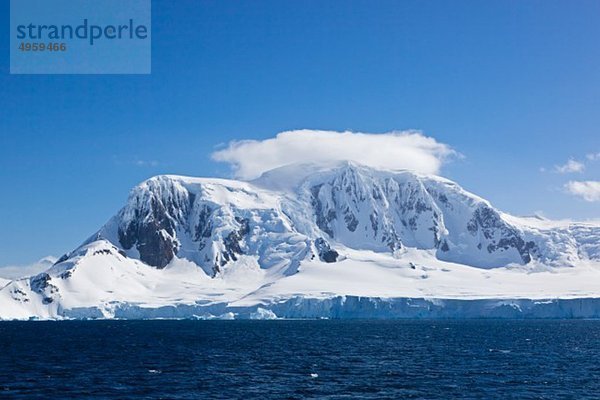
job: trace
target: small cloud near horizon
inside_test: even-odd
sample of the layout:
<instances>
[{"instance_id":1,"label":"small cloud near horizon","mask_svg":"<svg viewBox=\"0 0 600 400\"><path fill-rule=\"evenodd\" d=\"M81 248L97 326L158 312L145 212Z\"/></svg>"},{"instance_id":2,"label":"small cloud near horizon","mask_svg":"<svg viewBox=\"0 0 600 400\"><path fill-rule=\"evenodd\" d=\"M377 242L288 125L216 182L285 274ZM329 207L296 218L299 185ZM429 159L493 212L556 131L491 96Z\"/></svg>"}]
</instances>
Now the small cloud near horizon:
<instances>
[{"instance_id":1,"label":"small cloud near horizon","mask_svg":"<svg viewBox=\"0 0 600 400\"><path fill-rule=\"evenodd\" d=\"M144 160L137 160L133 163L137 166L142 167L155 167L160 165L159 161L153 160L148 161Z\"/></svg>"},{"instance_id":2,"label":"small cloud near horizon","mask_svg":"<svg viewBox=\"0 0 600 400\"><path fill-rule=\"evenodd\" d=\"M553 170L557 173L563 174L574 173L580 173L584 171L586 166L582 163L573 159L569 159L564 165L556 165Z\"/></svg>"},{"instance_id":3,"label":"small cloud near horizon","mask_svg":"<svg viewBox=\"0 0 600 400\"><path fill-rule=\"evenodd\" d=\"M123 156L113 155L112 160L115 165L120 166L128 166L133 165L141 168L146 167L157 167L163 165L163 163L157 160L151 160L142 159L136 156L129 156L125 157Z\"/></svg>"},{"instance_id":4,"label":"small cloud near horizon","mask_svg":"<svg viewBox=\"0 0 600 400\"><path fill-rule=\"evenodd\" d=\"M591 153L586 155L586 158L590 161L596 161L600 160L600 152L596 152L598 153Z\"/></svg>"},{"instance_id":5,"label":"small cloud near horizon","mask_svg":"<svg viewBox=\"0 0 600 400\"><path fill-rule=\"evenodd\" d=\"M46 270L52 266L57 260L57 258L53 256L47 256L33 263L26 265L14 265L0 266L0 278L9 279L9 280L21 278L36 275Z\"/></svg>"},{"instance_id":6,"label":"small cloud near horizon","mask_svg":"<svg viewBox=\"0 0 600 400\"><path fill-rule=\"evenodd\" d=\"M565 186L566 191L572 195L579 197L586 201L591 202L596 202L600 201L600 181L569 181Z\"/></svg>"},{"instance_id":7,"label":"small cloud near horizon","mask_svg":"<svg viewBox=\"0 0 600 400\"><path fill-rule=\"evenodd\" d=\"M460 155L449 146L425 135L419 131L396 131L379 134L347 131L301 130L295 130L278 133L275 137L262 140L252 140L232 141L227 146L212 153L213 160L230 164L234 177L247 180L257 178L264 172L287 165L298 163L328 163L334 161L352 161L375 168L396 170L401 169L408 169L427 174L437 174L445 162L452 156Z\"/></svg>"}]
</instances>

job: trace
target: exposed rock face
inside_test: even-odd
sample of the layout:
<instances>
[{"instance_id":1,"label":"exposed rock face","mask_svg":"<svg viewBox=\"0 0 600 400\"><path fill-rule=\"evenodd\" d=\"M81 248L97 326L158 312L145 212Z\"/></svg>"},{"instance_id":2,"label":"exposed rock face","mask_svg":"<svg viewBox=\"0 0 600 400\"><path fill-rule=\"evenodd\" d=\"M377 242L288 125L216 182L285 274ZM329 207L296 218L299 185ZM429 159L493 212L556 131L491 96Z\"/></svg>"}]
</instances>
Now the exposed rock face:
<instances>
[{"instance_id":1,"label":"exposed rock face","mask_svg":"<svg viewBox=\"0 0 600 400\"><path fill-rule=\"evenodd\" d=\"M315 242L315 246L317 250L320 260L327 263L331 263L336 262L339 256L339 253L331 248L331 246L322 238L318 238Z\"/></svg>"},{"instance_id":2,"label":"exposed rock face","mask_svg":"<svg viewBox=\"0 0 600 400\"><path fill-rule=\"evenodd\" d=\"M238 225L237 229L230 232L223 240L223 250L217 258L217 262L215 263L214 274L220 272L220 268L224 266L229 262L238 260L238 256L244 254L242 241L249 232L249 222L247 218L235 217L235 221Z\"/></svg>"},{"instance_id":3,"label":"exposed rock face","mask_svg":"<svg viewBox=\"0 0 600 400\"><path fill-rule=\"evenodd\" d=\"M281 265L284 259L289 265L295 254L306 254L310 240L289 226L289 220L277 207L276 198L269 194L254 193L250 185L233 181L189 180L179 177L159 176L142 183L131 192L127 205L104 227L87 242L102 239L109 240L118 247L124 249L127 256L137 258L147 264L160 268L167 266L175 256L193 261L204 269L207 274L214 276L220 273L227 264L238 261L241 256L259 256L266 267L275 264ZM256 235L250 237L252 229Z\"/></svg>"},{"instance_id":4,"label":"exposed rock face","mask_svg":"<svg viewBox=\"0 0 600 400\"><path fill-rule=\"evenodd\" d=\"M488 242L486 249L491 254L499 250L508 250L512 248L517 250L521 258L524 263L528 263L532 260L532 255L537 250L534 241L525 241L517 229L512 227L502 220L498 212L486 205L483 205L476 209L472 217L467 224L467 229L471 235L484 239ZM480 250L483 246L483 240L477 245Z\"/></svg>"},{"instance_id":5,"label":"exposed rock face","mask_svg":"<svg viewBox=\"0 0 600 400\"><path fill-rule=\"evenodd\" d=\"M405 246L423 249L437 249L441 259L483 267L494 267L513 262L529 263L536 248L534 241L526 241L522 233L501 218L499 213L486 202L461 189L457 184L439 178L419 176L408 172L398 173L384 173L348 163L329 173L324 173L308 180L308 191L316 225L328 237L349 247L382 251L396 251ZM471 238L464 238L465 231L470 234Z\"/></svg>"},{"instance_id":6,"label":"exposed rock face","mask_svg":"<svg viewBox=\"0 0 600 400\"><path fill-rule=\"evenodd\" d=\"M118 227L118 236L120 244L126 251L135 246L139 254L139 259L150 265L163 269L177 253L179 244L176 233L176 227L185 222L194 197L177 182L163 176L153 180L148 180L132 193L127 206L120 214L123 223Z\"/></svg>"},{"instance_id":7,"label":"exposed rock face","mask_svg":"<svg viewBox=\"0 0 600 400\"><path fill-rule=\"evenodd\" d=\"M334 234L330 224L332 222L337 218L337 214L335 210L334 198L326 198L327 194L321 195L321 190L324 184L314 185L311 189L312 197L312 207L313 205L317 226L332 238Z\"/></svg>"},{"instance_id":8,"label":"exposed rock face","mask_svg":"<svg viewBox=\"0 0 600 400\"><path fill-rule=\"evenodd\" d=\"M133 223L129 224L126 231L119 230L119 239L124 249L129 250L136 244L140 255L140 260L148 264L161 268L165 267L173 258L177 252L177 243L172 239L174 235L174 227L168 223L168 219L162 218L158 220L153 220L147 223ZM168 233L165 236L164 232Z\"/></svg>"},{"instance_id":9,"label":"exposed rock face","mask_svg":"<svg viewBox=\"0 0 600 400\"><path fill-rule=\"evenodd\" d=\"M57 292L57 288L50 283L51 277L46 273L42 273L30 278L30 286L32 291L39 294L43 296L42 303L47 305L54 301L52 295Z\"/></svg>"},{"instance_id":10,"label":"exposed rock face","mask_svg":"<svg viewBox=\"0 0 600 400\"><path fill-rule=\"evenodd\" d=\"M42 273L35 276L30 279L30 286L33 291L37 293L41 293L49 286L50 276L46 273Z\"/></svg>"}]
</instances>

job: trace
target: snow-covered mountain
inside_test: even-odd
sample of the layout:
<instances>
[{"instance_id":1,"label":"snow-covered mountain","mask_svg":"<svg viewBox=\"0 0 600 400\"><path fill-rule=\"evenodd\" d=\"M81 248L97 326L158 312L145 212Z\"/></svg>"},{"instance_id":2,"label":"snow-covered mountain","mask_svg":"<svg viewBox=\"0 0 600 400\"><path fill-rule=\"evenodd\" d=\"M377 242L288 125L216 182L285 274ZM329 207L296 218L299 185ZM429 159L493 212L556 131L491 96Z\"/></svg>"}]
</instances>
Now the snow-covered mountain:
<instances>
[{"instance_id":1,"label":"snow-covered mountain","mask_svg":"<svg viewBox=\"0 0 600 400\"><path fill-rule=\"evenodd\" d=\"M133 189L124 208L80 247L62 257L48 271L32 277L13 281L0 288L0 318L127 317L207 317L213 315L257 317L288 316L404 316L397 310L411 310L408 299L428 299L419 310L445 309L444 313L423 315L452 315L451 307L438 306L443 299L460 302L476 299L483 305L471 315L497 315L488 311L502 309L510 299L600 298L600 224L557 222L536 218L518 218L502 213L486 201L447 179L404 171L382 171L347 162L330 166L296 165L275 169L252 182L162 175L149 179ZM582 309L600 314L600 301ZM560 310L572 309L560 302Z\"/></svg>"}]
</instances>

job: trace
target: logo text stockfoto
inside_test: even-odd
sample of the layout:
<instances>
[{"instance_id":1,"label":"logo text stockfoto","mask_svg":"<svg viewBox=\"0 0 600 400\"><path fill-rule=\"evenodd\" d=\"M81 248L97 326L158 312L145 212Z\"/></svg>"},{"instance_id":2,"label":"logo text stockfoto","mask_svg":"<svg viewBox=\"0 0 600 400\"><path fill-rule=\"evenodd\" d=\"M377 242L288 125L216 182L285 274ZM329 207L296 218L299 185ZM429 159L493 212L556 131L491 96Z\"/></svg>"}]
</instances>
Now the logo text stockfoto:
<instances>
[{"instance_id":1,"label":"logo text stockfoto","mask_svg":"<svg viewBox=\"0 0 600 400\"><path fill-rule=\"evenodd\" d=\"M15 74L151 74L152 35L151 22L151 0L10 0L10 73Z\"/></svg>"},{"instance_id":2,"label":"logo text stockfoto","mask_svg":"<svg viewBox=\"0 0 600 400\"><path fill-rule=\"evenodd\" d=\"M44 41L53 40L78 39L87 40L89 44L93 46L96 41L103 39L108 40L139 39L143 40L148 38L148 27L143 24L136 24L133 19L129 19L127 23L115 25L104 25L90 24L88 19L84 19L82 23L76 26L70 25L57 25L37 24L31 23L27 25L19 25L16 27L17 33L17 38L27 40L32 39Z\"/></svg>"}]
</instances>

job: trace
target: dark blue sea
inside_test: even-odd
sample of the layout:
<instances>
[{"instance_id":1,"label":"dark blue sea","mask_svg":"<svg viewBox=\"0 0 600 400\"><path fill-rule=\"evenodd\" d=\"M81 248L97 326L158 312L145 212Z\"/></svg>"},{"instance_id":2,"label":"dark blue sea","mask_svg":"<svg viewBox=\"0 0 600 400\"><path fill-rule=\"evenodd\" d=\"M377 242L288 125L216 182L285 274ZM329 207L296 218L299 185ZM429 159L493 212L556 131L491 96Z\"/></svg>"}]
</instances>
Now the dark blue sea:
<instances>
[{"instance_id":1,"label":"dark blue sea","mask_svg":"<svg viewBox=\"0 0 600 400\"><path fill-rule=\"evenodd\" d=\"M476 320L456 321L152 321L8 322L0 323L0 399L101 399L410 399L600 399L600 321L565 320L515 321Z\"/></svg>"}]
</instances>

